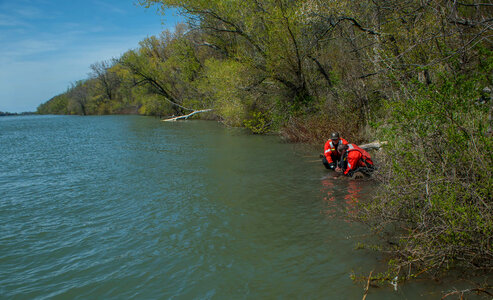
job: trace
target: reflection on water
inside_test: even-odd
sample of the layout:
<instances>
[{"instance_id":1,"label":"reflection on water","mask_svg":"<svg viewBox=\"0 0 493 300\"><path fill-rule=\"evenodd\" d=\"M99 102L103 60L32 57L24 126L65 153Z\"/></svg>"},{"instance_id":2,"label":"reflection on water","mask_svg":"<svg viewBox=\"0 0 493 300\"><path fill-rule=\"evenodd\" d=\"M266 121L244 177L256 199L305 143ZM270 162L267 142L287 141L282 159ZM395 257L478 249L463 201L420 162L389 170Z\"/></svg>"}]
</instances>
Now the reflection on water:
<instances>
[{"instance_id":1,"label":"reflection on water","mask_svg":"<svg viewBox=\"0 0 493 300\"><path fill-rule=\"evenodd\" d=\"M329 171L330 173L323 177L321 181L321 189L322 199L325 205L323 213L331 217L342 217L349 222L349 218L346 214L350 216L356 214L357 205L360 199L366 199L371 196L371 192L376 185L376 183L371 179L354 180L343 176L339 176L333 172Z\"/></svg>"},{"instance_id":2,"label":"reflection on water","mask_svg":"<svg viewBox=\"0 0 493 300\"><path fill-rule=\"evenodd\" d=\"M357 213L358 205L371 197L378 184L374 179L370 178L355 180L346 177L340 176L332 171L327 171L327 174L321 178L320 191L323 206L320 212L329 219L331 223L338 223L334 220L341 220L342 226L354 226L353 216ZM458 290L466 290L492 280L485 276L479 276L473 280L460 280L452 275L439 281L432 280L429 278L422 278L397 285L397 289L388 284L378 288L370 288L367 299L442 299L446 291L451 292ZM355 268L355 275L360 276L367 276L371 270L374 276L379 272L384 272L386 265L386 260L381 253L368 250L359 250L351 253L355 255L358 251L366 254L366 260L362 262L363 268ZM382 241L375 239L375 235L368 231L362 231L354 230L347 233L346 238L354 241L354 245L357 243L378 244ZM467 299L485 299L482 294L467 293ZM370 259L372 256L374 260Z\"/></svg>"}]
</instances>

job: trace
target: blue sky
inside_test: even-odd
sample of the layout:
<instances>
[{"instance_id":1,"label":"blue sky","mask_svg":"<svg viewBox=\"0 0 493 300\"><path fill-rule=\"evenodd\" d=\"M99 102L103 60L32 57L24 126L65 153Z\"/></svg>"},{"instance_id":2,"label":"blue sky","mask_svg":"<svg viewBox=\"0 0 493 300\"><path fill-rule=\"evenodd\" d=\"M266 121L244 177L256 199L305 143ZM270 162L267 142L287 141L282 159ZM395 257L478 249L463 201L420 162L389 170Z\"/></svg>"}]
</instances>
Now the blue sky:
<instances>
[{"instance_id":1,"label":"blue sky","mask_svg":"<svg viewBox=\"0 0 493 300\"><path fill-rule=\"evenodd\" d=\"M38 105L65 91L71 83L88 77L91 64L118 57L128 50L137 48L139 42L148 36L157 35L164 29L173 29L180 18L171 11L163 16L158 13L155 7L147 9L136 4L134 0L0 0L0 111L16 112L35 111Z\"/></svg>"}]
</instances>

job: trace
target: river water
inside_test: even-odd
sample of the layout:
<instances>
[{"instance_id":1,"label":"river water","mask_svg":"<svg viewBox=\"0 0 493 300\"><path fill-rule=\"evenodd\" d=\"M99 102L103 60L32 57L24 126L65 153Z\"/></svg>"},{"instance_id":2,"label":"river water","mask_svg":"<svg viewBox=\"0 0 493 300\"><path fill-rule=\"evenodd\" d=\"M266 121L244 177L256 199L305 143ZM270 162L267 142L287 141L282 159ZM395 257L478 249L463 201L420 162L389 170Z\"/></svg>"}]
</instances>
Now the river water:
<instances>
[{"instance_id":1,"label":"river water","mask_svg":"<svg viewBox=\"0 0 493 300\"><path fill-rule=\"evenodd\" d=\"M333 179L320 163L313 162L321 150L282 142L278 137L250 135L240 129L227 128L215 122L200 121L162 122L154 118L134 116L79 117L75 116L0 117L0 298L15 299L51 298L60 299L272 299L362 299L364 284L350 280L350 274L366 275L383 263L375 253L355 249L356 244L368 236L366 228L345 218L343 211L355 209L354 202L369 197L375 183ZM431 283L411 283L394 291L392 286L371 290L367 299L436 299L441 297L440 288Z\"/></svg>"}]
</instances>

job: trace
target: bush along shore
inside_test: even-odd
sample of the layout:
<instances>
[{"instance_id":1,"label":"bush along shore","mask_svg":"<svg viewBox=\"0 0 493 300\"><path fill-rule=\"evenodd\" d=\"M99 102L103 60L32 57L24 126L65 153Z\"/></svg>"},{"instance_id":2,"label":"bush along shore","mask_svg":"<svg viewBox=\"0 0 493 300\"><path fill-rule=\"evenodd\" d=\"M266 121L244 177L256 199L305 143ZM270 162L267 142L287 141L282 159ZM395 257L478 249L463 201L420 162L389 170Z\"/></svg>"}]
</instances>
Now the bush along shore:
<instances>
[{"instance_id":1,"label":"bush along shore","mask_svg":"<svg viewBox=\"0 0 493 300\"><path fill-rule=\"evenodd\" d=\"M294 142L322 144L333 130L356 144L380 139L390 142L378 153L381 164L376 176L382 183L374 198L362 204L354 218L369 225L384 241L377 248L388 254L388 270L370 277L393 282L419 277L439 278L454 269L470 273L493 271L492 218L493 153L492 130L493 48L491 42L492 6L475 0L459 1L324 1L320 0L292 1L283 0L243 1L233 10L225 0L139 0L142 6L155 7L163 13L169 8L178 8L188 21L169 31L143 39L138 47L113 60L93 63L89 77L73 83L66 91L39 106L38 114L97 114L134 113L164 117L189 115L194 118L215 119L229 126L244 126L254 134L277 133ZM492 290L480 285L475 291L488 295Z\"/></svg>"}]
</instances>

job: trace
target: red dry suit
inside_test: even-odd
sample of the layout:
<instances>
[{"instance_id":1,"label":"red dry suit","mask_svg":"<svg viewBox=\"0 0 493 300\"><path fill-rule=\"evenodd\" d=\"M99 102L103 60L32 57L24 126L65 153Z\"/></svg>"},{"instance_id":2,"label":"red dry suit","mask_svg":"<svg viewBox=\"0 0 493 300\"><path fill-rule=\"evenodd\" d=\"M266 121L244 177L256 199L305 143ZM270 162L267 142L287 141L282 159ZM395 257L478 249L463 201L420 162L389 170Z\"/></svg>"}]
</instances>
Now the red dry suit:
<instances>
[{"instance_id":1,"label":"red dry suit","mask_svg":"<svg viewBox=\"0 0 493 300\"><path fill-rule=\"evenodd\" d=\"M347 175L351 171L353 171L360 167L368 167L374 165L368 152L358 146L354 144L348 144L348 148L346 151L347 155L346 160L347 158L347 166L344 171L344 174Z\"/></svg>"},{"instance_id":2,"label":"red dry suit","mask_svg":"<svg viewBox=\"0 0 493 300\"><path fill-rule=\"evenodd\" d=\"M324 149L324 154L328 163L336 163L340 160L341 156L339 152L337 151L337 147L339 143L348 144L347 140L340 138L338 144L336 145L335 146L330 138L325 144Z\"/></svg>"}]
</instances>

